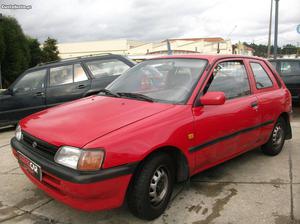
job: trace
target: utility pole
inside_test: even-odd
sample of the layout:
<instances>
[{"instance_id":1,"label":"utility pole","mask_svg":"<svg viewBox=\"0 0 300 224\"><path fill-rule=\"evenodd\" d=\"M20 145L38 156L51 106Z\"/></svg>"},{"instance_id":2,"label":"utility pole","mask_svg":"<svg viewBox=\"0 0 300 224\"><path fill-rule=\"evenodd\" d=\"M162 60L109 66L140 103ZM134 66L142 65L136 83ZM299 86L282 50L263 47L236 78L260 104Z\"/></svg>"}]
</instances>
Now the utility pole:
<instances>
[{"instance_id":1,"label":"utility pole","mask_svg":"<svg viewBox=\"0 0 300 224\"><path fill-rule=\"evenodd\" d=\"M172 51L171 46L169 39L167 39L167 51L168 55L172 55Z\"/></svg>"},{"instance_id":2,"label":"utility pole","mask_svg":"<svg viewBox=\"0 0 300 224\"><path fill-rule=\"evenodd\" d=\"M279 0L275 0L275 25L274 40L274 59L278 58L277 57L277 50L278 44L277 46L278 42L277 44L278 40L278 14Z\"/></svg>"},{"instance_id":3,"label":"utility pole","mask_svg":"<svg viewBox=\"0 0 300 224\"><path fill-rule=\"evenodd\" d=\"M270 16L269 23L269 30L268 43L267 56L269 59L271 52L271 41L272 25L272 20L273 12L272 14L273 10L273 0L271 0Z\"/></svg>"}]
</instances>

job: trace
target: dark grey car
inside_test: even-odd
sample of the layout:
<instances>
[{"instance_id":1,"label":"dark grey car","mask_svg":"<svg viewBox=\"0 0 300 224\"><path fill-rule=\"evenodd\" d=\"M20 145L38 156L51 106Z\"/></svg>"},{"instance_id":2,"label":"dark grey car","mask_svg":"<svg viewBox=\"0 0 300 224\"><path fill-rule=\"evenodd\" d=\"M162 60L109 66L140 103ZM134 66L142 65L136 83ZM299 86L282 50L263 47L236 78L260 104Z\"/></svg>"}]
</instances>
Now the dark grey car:
<instances>
[{"instance_id":1,"label":"dark grey car","mask_svg":"<svg viewBox=\"0 0 300 224\"><path fill-rule=\"evenodd\" d=\"M134 63L128 59L119 55L108 54L100 56L86 57L65 60L53 63L46 64L32 68L26 71L5 91L0 94L0 126L5 126L11 124L16 124L21 119L32 113L60 104L64 102L70 101L97 93L99 90L104 88L122 73L134 65Z\"/></svg>"},{"instance_id":2,"label":"dark grey car","mask_svg":"<svg viewBox=\"0 0 300 224\"><path fill-rule=\"evenodd\" d=\"M293 102L296 103L300 103L300 59L278 59L274 60L275 59L271 60L270 61L277 71L282 78L290 92L291 92Z\"/></svg>"}]
</instances>

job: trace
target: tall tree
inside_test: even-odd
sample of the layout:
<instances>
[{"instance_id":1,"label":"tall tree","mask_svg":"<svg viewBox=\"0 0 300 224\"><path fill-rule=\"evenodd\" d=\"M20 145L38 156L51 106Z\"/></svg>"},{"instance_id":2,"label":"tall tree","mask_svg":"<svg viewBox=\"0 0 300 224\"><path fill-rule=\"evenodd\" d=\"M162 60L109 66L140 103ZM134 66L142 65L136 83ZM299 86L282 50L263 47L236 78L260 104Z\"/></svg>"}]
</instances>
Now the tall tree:
<instances>
[{"instance_id":1,"label":"tall tree","mask_svg":"<svg viewBox=\"0 0 300 224\"><path fill-rule=\"evenodd\" d=\"M250 47L254 49L254 55L256 56L263 57L267 57L267 47L268 49L267 45L260 44L258 45L254 43L249 44L245 42L243 44ZM278 47L277 50L277 52L278 54L282 54L282 48ZM271 55L274 50L274 46L272 44L271 49Z\"/></svg>"},{"instance_id":2,"label":"tall tree","mask_svg":"<svg viewBox=\"0 0 300 224\"><path fill-rule=\"evenodd\" d=\"M1 52L2 56L1 67L3 84L6 87L18 77L24 70L28 68L29 63L30 59L30 53L27 41L25 36L19 24L14 18L6 16L2 16L0 21L0 25L1 35L0 39L3 39L4 44L0 44Z\"/></svg>"},{"instance_id":3,"label":"tall tree","mask_svg":"<svg viewBox=\"0 0 300 224\"><path fill-rule=\"evenodd\" d=\"M282 54L296 54L297 52L297 47L291 44L286 44L288 45L284 45L282 48Z\"/></svg>"},{"instance_id":4,"label":"tall tree","mask_svg":"<svg viewBox=\"0 0 300 224\"><path fill-rule=\"evenodd\" d=\"M59 52L57 46L57 40L52 38L48 37L43 44L42 55L42 62L48 62L52 61L59 60Z\"/></svg>"},{"instance_id":5,"label":"tall tree","mask_svg":"<svg viewBox=\"0 0 300 224\"><path fill-rule=\"evenodd\" d=\"M30 54L30 62L29 67L33 67L42 62L42 51L40 47L40 44L37 39L29 37L27 37L27 41L29 46Z\"/></svg>"}]
</instances>

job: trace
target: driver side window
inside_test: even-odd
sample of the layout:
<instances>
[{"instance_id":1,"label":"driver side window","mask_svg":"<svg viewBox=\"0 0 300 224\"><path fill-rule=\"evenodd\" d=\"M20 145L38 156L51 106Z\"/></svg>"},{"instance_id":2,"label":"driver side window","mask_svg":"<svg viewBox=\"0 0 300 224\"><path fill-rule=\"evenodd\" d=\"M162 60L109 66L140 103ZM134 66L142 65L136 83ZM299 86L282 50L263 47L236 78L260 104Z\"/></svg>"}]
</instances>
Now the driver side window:
<instances>
[{"instance_id":1,"label":"driver side window","mask_svg":"<svg viewBox=\"0 0 300 224\"><path fill-rule=\"evenodd\" d=\"M206 92L213 92L217 91L224 92L227 99L231 99L248 95L250 95L250 88L249 84L248 77L244 64L240 61L225 61L227 62L222 62L217 65L214 69L213 75L211 77L209 82L206 87Z\"/></svg>"},{"instance_id":2,"label":"driver side window","mask_svg":"<svg viewBox=\"0 0 300 224\"><path fill-rule=\"evenodd\" d=\"M46 68L42 70L34 71L35 72L30 72L23 76L16 84L13 89L14 92L17 92L24 93L45 88L45 80L47 72Z\"/></svg>"}]
</instances>

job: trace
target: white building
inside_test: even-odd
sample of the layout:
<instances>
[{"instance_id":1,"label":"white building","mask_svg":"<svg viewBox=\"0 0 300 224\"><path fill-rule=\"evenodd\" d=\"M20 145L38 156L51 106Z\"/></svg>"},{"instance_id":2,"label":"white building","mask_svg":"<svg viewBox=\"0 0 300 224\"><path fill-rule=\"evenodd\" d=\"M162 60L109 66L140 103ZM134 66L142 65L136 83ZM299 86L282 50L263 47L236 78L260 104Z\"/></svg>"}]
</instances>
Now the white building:
<instances>
[{"instance_id":1,"label":"white building","mask_svg":"<svg viewBox=\"0 0 300 224\"><path fill-rule=\"evenodd\" d=\"M168 40L173 54L185 54L189 53L206 54L232 54L232 45L230 40L225 40L219 37L212 38L181 38L165 40L160 42L147 42L131 40L121 39L115 40L93 41L88 42L66 43L62 43L58 44L58 48L60 53L60 58L65 58L96 54L107 53L111 53L124 55L132 57L132 58L159 55L164 55L168 53L167 41L168 43Z\"/></svg>"}]
</instances>

